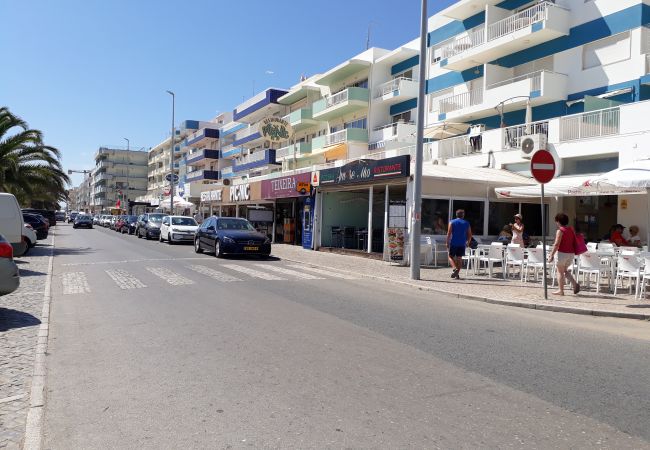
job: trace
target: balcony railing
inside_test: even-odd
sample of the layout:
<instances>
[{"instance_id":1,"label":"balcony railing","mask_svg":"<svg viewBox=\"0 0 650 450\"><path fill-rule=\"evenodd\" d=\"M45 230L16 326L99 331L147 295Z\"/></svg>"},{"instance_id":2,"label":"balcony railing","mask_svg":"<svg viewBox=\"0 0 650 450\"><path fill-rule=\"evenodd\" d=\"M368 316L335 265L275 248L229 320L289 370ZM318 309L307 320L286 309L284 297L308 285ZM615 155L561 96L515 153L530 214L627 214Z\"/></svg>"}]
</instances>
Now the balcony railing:
<instances>
[{"instance_id":1,"label":"balcony railing","mask_svg":"<svg viewBox=\"0 0 650 450\"><path fill-rule=\"evenodd\" d=\"M523 137L533 134L543 134L548 136L548 129L549 121L539 121L537 122L532 122L528 124L514 126L505 128L503 135L504 142L503 147L505 149L520 149Z\"/></svg>"},{"instance_id":2,"label":"balcony railing","mask_svg":"<svg viewBox=\"0 0 650 450\"><path fill-rule=\"evenodd\" d=\"M265 159L266 155L266 151L257 151L257 152L247 155L243 157L239 160L237 161L237 165L241 165L259 161Z\"/></svg>"},{"instance_id":3,"label":"balcony railing","mask_svg":"<svg viewBox=\"0 0 650 450\"><path fill-rule=\"evenodd\" d=\"M485 32L484 28L479 28L481 29L472 30L465 36L461 38L455 39L450 43L441 49L441 57L444 59L452 57L473 48L483 44L485 39Z\"/></svg>"},{"instance_id":4,"label":"balcony railing","mask_svg":"<svg viewBox=\"0 0 650 450\"><path fill-rule=\"evenodd\" d=\"M560 120L560 142L611 135L617 135L620 131L620 108L617 107L563 117Z\"/></svg>"},{"instance_id":5,"label":"balcony railing","mask_svg":"<svg viewBox=\"0 0 650 450\"><path fill-rule=\"evenodd\" d=\"M447 113L477 105L483 102L483 88L481 87L470 91L439 100L439 109L440 113Z\"/></svg>"},{"instance_id":6,"label":"balcony railing","mask_svg":"<svg viewBox=\"0 0 650 450\"><path fill-rule=\"evenodd\" d=\"M400 89L400 84L404 81L414 81L413 79L404 77L399 77L397 78L382 84L376 88L374 94L374 98L380 98L387 94L389 94Z\"/></svg>"},{"instance_id":7,"label":"balcony railing","mask_svg":"<svg viewBox=\"0 0 650 450\"><path fill-rule=\"evenodd\" d=\"M534 23L548 19L548 11L550 7L558 7L551 2L543 2L504 19L498 21L488 27L488 41L491 41L525 28Z\"/></svg>"},{"instance_id":8,"label":"balcony railing","mask_svg":"<svg viewBox=\"0 0 650 450\"><path fill-rule=\"evenodd\" d=\"M522 81L527 79L531 79L531 86L530 90L533 91L541 90L541 85L542 73L547 71L542 70L540 71L534 72L522 75L512 78L504 80L488 85L487 89L492 89L508 85Z\"/></svg>"},{"instance_id":9,"label":"balcony railing","mask_svg":"<svg viewBox=\"0 0 650 450\"><path fill-rule=\"evenodd\" d=\"M481 153L481 150L474 150L474 147L470 144L469 135L464 135L437 141L438 149L437 158L451 158L469 155L473 153Z\"/></svg>"}]
</instances>

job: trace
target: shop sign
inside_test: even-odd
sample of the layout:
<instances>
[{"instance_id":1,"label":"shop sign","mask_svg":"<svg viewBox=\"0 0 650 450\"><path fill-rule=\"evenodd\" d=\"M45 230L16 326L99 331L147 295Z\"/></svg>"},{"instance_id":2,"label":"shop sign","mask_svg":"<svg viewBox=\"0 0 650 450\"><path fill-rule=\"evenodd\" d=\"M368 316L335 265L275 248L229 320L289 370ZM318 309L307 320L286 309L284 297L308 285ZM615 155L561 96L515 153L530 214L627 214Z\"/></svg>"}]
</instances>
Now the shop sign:
<instances>
[{"instance_id":1,"label":"shop sign","mask_svg":"<svg viewBox=\"0 0 650 450\"><path fill-rule=\"evenodd\" d=\"M250 184L247 183L245 184L235 186L231 186L230 191L230 201L233 202L245 201L250 200Z\"/></svg>"},{"instance_id":2,"label":"shop sign","mask_svg":"<svg viewBox=\"0 0 650 450\"><path fill-rule=\"evenodd\" d=\"M410 168L410 155L401 156L379 160L375 160L363 159L351 162L343 166L336 168L321 170L319 175L320 179L319 181L321 186L330 185L341 185L374 182L386 179L405 177L409 176Z\"/></svg>"},{"instance_id":3,"label":"shop sign","mask_svg":"<svg viewBox=\"0 0 650 450\"><path fill-rule=\"evenodd\" d=\"M213 201L222 201L222 190L220 189L218 190L216 190L210 191L210 200Z\"/></svg>"},{"instance_id":4,"label":"shop sign","mask_svg":"<svg viewBox=\"0 0 650 450\"><path fill-rule=\"evenodd\" d=\"M205 191L200 193L200 200L201 202L205 202L210 200L210 191Z\"/></svg>"},{"instance_id":5,"label":"shop sign","mask_svg":"<svg viewBox=\"0 0 650 450\"><path fill-rule=\"evenodd\" d=\"M311 185L316 187L319 186L320 182L320 178L319 176L320 172L318 171L314 171L316 172L312 172L311 179Z\"/></svg>"},{"instance_id":6,"label":"shop sign","mask_svg":"<svg viewBox=\"0 0 650 450\"><path fill-rule=\"evenodd\" d=\"M286 120L276 117L270 117L263 119L259 125L260 132L263 138L272 142L277 142L289 140L293 135L293 130L290 124Z\"/></svg>"},{"instance_id":7,"label":"shop sign","mask_svg":"<svg viewBox=\"0 0 650 450\"><path fill-rule=\"evenodd\" d=\"M295 197L309 194L310 190L310 173L306 173L283 177L270 180L262 180L262 197L267 199L274 198L278 198Z\"/></svg>"}]
</instances>

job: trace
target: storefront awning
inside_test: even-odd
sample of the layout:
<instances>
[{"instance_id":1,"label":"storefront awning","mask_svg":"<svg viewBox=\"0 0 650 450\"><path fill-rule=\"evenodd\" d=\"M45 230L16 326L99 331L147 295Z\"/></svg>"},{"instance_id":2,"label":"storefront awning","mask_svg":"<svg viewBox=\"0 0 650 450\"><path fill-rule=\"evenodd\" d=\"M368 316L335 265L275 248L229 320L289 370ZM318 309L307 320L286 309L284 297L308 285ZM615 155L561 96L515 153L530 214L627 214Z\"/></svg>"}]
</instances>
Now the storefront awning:
<instances>
[{"instance_id":1,"label":"storefront awning","mask_svg":"<svg viewBox=\"0 0 650 450\"><path fill-rule=\"evenodd\" d=\"M467 182L486 183L493 186L500 185L526 185L531 183L531 179L523 176L503 169L483 168L470 168L431 164L425 164L423 167L423 177L427 177L442 180L464 181Z\"/></svg>"},{"instance_id":2,"label":"storefront awning","mask_svg":"<svg viewBox=\"0 0 650 450\"><path fill-rule=\"evenodd\" d=\"M327 160L334 160L343 159L347 158L347 151L348 149L347 144L343 143L342 144L338 144L328 148L323 154Z\"/></svg>"},{"instance_id":3,"label":"storefront awning","mask_svg":"<svg viewBox=\"0 0 650 450\"><path fill-rule=\"evenodd\" d=\"M545 185L545 195L552 197L569 197L582 196L611 195L628 194L645 193L645 189L640 189L630 188L630 189L614 187L609 188L602 186L598 189L594 189L589 183L595 176L566 176L556 178ZM494 188L498 198L539 198L541 194L540 184L532 184L528 186L515 186Z\"/></svg>"}]
</instances>

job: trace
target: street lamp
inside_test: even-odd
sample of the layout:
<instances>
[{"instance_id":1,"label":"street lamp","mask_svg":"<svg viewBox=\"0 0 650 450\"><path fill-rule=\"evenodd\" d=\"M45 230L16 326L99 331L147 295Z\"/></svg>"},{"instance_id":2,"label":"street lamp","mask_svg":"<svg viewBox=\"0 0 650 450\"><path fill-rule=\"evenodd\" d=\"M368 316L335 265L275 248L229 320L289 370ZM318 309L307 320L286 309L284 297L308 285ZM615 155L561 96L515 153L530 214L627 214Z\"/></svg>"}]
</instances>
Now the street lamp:
<instances>
[{"instance_id":1,"label":"street lamp","mask_svg":"<svg viewBox=\"0 0 650 450\"><path fill-rule=\"evenodd\" d=\"M131 150L130 149L130 142L128 138L122 138L127 141L127 151Z\"/></svg>"},{"instance_id":2,"label":"street lamp","mask_svg":"<svg viewBox=\"0 0 650 450\"><path fill-rule=\"evenodd\" d=\"M174 215L173 214L174 192L174 135L175 129L174 130L175 101L175 95L173 91L167 90L166 92L172 96L172 110L171 133L170 161L170 214Z\"/></svg>"},{"instance_id":3,"label":"street lamp","mask_svg":"<svg viewBox=\"0 0 650 450\"><path fill-rule=\"evenodd\" d=\"M130 185L129 175L130 155L127 153L126 158L126 174L127 180L125 188L126 188L126 198L125 198L127 205L127 213L128 213L132 212L129 210L128 203L128 193ZM128 153L130 150L130 140L127 138L122 138L127 141L127 151ZM124 197L123 195L123 199L124 201Z\"/></svg>"},{"instance_id":4,"label":"street lamp","mask_svg":"<svg viewBox=\"0 0 650 450\"><path fill-rule=\"evenodd\" d=\"M416 135L415 168L413 188L413 201L411 227L410 266L410 275L411 279L420 280L420 250L421 220L421 201L422 179L423 151L424 126L425 114L425 97L427 42L428 23L427 10L427 0L422 0L421 5L419 78L419 85L417 109L417 126Z\"/></svg>"}]
</instances>

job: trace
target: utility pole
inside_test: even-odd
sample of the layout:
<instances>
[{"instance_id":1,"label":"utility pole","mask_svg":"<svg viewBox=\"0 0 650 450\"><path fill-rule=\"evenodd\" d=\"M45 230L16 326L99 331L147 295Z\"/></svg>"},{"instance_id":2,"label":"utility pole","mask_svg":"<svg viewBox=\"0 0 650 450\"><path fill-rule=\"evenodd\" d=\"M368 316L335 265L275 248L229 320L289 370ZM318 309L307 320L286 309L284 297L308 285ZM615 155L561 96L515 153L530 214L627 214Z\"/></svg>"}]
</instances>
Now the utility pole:
<instances>
[{"instance_id":1,"label":"utility pole","mask_svg":"<svg viewBox=\"0 0 650 450\"><path fill-rule=\"evenodd\" d=\"M419 62L419 82L416 141L415 168L413 190L413 200L411 224L410 269L410 275L411 279L420 280L420 250L421 220L421 195L423 155L423 146L425 111L425 93L426 75L428 18L427 15L427 0L421 0L421 7L420 53Z\"/></svg>"},{"instance_id":2,"label":"utility pole","mask_svg":"<svg viewBox=\"0 0 650 450\"><path fill-rule=\"evenodd\" d=\"M174 92L167 90L166 92L172 96L172 112L171 131L170 164L170 215L173 215L174 209L174 146L174 139L175 129L174 125L175 119L174 117L175 113L175 96Z\"/></svg>"}]
</instances>

